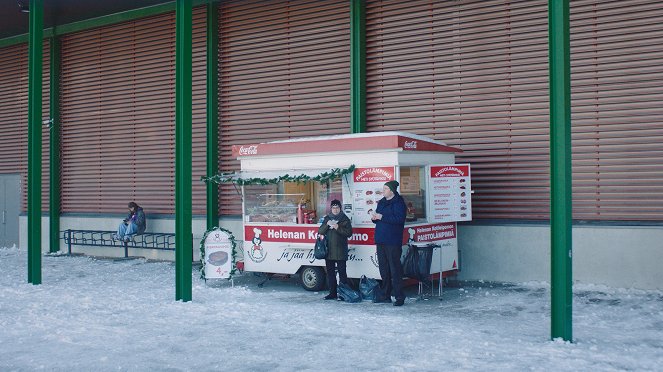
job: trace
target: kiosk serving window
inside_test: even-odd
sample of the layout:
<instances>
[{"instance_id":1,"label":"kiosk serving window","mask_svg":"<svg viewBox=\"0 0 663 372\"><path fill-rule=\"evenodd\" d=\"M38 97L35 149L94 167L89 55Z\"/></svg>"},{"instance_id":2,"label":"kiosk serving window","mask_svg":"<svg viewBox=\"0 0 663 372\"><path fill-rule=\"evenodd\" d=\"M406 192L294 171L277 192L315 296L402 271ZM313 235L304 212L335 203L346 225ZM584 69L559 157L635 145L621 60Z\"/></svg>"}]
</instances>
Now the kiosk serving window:
<instances>
[{"instance_id":1,"label":"kiosk serving window","mask_svg":"<svg viewBox=\"0 0 663 372\"><path fill-rule=\"evenodd\" d=\"M343 202L341 180L335 180L328 184L313 181L303 182L281 182L271 185L244 185L244 208L245 222L308 224L317 224L320 218L327 214L332 200L337 199Z\"/></svg>"},{"instance_id":2,"label":"kiosk serving window","mask_svg":"<svg viewBox=\"0 0 663 372\"><path fill-rule=\"evenodd\" d=\"M401 166L400 171L399 188L401 196L404 198L407 208L406 222L419 222L426 221L426 171L425 167Z\"/></svg>"}]
</instances>

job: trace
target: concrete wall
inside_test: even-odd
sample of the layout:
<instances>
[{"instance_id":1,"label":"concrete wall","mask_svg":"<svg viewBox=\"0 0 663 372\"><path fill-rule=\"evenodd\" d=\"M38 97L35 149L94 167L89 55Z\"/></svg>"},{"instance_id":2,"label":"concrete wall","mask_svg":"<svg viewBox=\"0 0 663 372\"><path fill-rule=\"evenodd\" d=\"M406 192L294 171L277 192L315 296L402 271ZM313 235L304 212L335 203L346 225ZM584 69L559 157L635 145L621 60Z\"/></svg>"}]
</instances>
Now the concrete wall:
<instances>
[{"instance_id":1,"label":"concrete wall","mask_svg":"<svg viewBox=\"0 0 663 372\"><path fill-rule=\"evenodd\" d=\"M601 226L590 225L573 227L573 279L575 283L603 284L612 287L651 289L663 289L663 228L654 226ZM458 238L461 270L459 280L483 280L507 282L550 281L550 229L548 225L528 224L489 225L479 224L464 224L459 227ZM85 229L114 230L122 218L61 217L61 229ZM173 218L152 218L148 218L148 232L174 232L175 223ZM98 256L123 257L123 249L84 247L75 246L72 251ZM128 251L130 255L153 259L174 260L174 252L138 249ZM193 221L193 248L194 260L198 260L200 240L205 231L205 219L198 218ZM243 237L241 218L220 219L220 226L231 231L240 242ZM20 249L27 249L27 217L20 216ZM48 252L48 216L42 219L42 251ZM61 240L60 249L65 252L67 248Z\"/></svg>"},{"instance_id":2,"label":"concrete wall","mask_svg":"<svg viewBox=\"0 0 663 372\"><path fill-rule=\"evenodd\" d=\"M573 226L573 283L603 284L612 287L650 289L663 289L663 228L654 226ZM550 227L546 225L475 225L460 225L458 238L460 251L461 269L459 280L484 280L508 282L541 281L550 282Z\"/></svg>"}]
</instances>

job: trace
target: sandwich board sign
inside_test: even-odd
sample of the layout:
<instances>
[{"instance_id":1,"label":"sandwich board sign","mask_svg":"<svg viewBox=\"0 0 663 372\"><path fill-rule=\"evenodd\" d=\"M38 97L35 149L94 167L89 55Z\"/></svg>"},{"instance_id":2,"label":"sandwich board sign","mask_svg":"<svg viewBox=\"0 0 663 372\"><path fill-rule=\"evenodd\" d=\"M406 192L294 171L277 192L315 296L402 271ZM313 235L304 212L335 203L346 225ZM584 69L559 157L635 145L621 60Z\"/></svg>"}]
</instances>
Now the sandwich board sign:
<instances>
[{"instance_id":1,"label":"sandwich board sign","mask_svg":"<svg viewBox=\"0 0 663 372\"><path fill-rule=\"evenodd\" d=\"M204 243L204 249L205 255L204 259L205 263L204 270L205 279L229 279L231 273L233 262L232 256L233 246L230 235L226 232L221 230L214 230L209 232Z\"/></svg>"}]
</instances>

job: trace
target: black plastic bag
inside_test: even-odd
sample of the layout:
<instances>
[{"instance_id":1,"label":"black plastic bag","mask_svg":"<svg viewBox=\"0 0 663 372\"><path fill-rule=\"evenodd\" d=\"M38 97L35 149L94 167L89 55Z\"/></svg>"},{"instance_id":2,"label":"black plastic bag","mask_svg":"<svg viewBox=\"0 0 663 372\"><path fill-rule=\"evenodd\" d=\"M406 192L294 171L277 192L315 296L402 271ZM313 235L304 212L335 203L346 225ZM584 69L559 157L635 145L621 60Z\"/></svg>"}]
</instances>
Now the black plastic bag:
<instances>
[{"instance_id":1,"label":"black plastic bag","mask_svg":"<svg viewBox=\"0 0 663 372\"><path fill-rule=\"evenodd\" d=\"M314 257L317 259L325 259L327 256L328 252L327 241L324 235L322 239L318 238L316 241L314 249Z\"/></svg>"},{"instance_id":2,"label":"black plastic bag","mask_svg":"<svg viewBox=\"0 0 663 372\"><path fill-rule=\"evenodd\" d=\"M337 294L340 299L346 302L353 303L361 302L361 296L359 292L354 290L348 285L345 283L339 283L337 290Z\"/></svg>"},{"instance_id":3,"label":"black plastic bag","mask_svg":"<svg viewBox=\"0 0 663 372\"><path fill-rule=\"evenodd\" d=\"M407 254L403 263L403 272L405 277L412 278L421 281L427 280L430 275L433 249L421 248L409 245Z\"/></svg>"},{"instance_id":4,"label":"black plastic bag","mask_svg":"<svg viewBox=\"0 0 663 372\"><path fill-rule=\"evenodd\" d=\"M369 278L364 275L360 278L359 289L360 293L363 300L371 300L371 301L375 299L376 292L376 288L379 288L379 284L377 280L372 278Z\"/></svg>"}]
</instances>

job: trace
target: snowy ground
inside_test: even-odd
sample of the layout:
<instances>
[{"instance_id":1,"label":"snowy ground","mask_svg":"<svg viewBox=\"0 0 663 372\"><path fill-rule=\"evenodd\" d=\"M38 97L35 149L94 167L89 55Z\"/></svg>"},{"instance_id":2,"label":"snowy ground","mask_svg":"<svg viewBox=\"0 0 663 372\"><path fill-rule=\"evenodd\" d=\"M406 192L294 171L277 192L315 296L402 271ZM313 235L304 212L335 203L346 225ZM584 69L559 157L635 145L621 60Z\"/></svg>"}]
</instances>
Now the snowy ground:
<instances>
[{"instance_id":1,"label":"snowy ground","mask_svg":"<svg viewBox=\"0 0 663 372\"><path fill-rule=\"evenodd\" d=\"M0 248L0 371L101 371L120 370L143 371L251 371L332 370L355 371L524 370L559 371L663 370L663 292L628 290L589 286L576 286L574 300L574 343L550 341L549 288L545 283L502 285L483 283L464 284L446 289L443 300L416 301L413 294L401 308L385 304L362 303L354 304L320 300L324 294L303 291L294 280L271 280L262 289L256 286L260 279L250 275L238 276L233 289L227 281L207 285L193 272L193 301L185 303L174 301L174 264L148 262L144 260L116 261L82 257L48 256L42 258L43 285L27 285L27 253L13 248Z\"/></svg>"}]
</instances>

